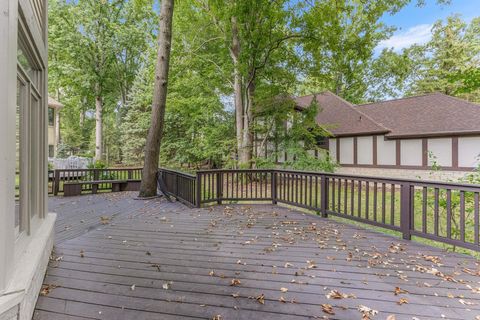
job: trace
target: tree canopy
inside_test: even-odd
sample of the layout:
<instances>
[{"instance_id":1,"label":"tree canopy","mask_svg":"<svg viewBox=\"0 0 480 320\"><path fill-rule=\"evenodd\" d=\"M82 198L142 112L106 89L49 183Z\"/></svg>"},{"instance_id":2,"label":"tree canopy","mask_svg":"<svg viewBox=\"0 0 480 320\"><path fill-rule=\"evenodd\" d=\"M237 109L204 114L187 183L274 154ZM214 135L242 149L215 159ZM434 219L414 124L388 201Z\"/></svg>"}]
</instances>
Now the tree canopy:
<instances>
[{"instance_id":1,"label":"tree canopy","mask_svg":"<svg viewBox=\"0 0 480 320\"><path fill-rule=\"evenodd\" d=\"M287 166L317 167L320 163L313 155L318 140L330 133L314 123L320 106L313 106L301 116L295 111L291 97L328 90L353 103L359 103L436 91L480 102L480 17L465 22L461 16L454 15L433 24L431 41L397 51L393 48L377 49L381 41L388 39L397 27L383 23L383 15L393 15L412 1L406 0L338 0L281 1L255 0L186 0L176 2L173 23L173 34L164 136L160 156L162 165L191 167L254 166L271 165L286 151L295 155L295 161L285 161ZM62 111L60 155L86 155L106 160L110 165L142 165L145 143L150 124L157 43L158 5L154 0L54 0L49 2L49 94L66 105ZM254 140L268 150L267 139L281 141L267 157L254 150ZM331 168L332 162L320 162L322 168ZM291 130L284 131L286 121L292 124ZM414 1L421 7L423 1ZM448 5L448 1L436 1Z\"/></svg>"}]
</instances>

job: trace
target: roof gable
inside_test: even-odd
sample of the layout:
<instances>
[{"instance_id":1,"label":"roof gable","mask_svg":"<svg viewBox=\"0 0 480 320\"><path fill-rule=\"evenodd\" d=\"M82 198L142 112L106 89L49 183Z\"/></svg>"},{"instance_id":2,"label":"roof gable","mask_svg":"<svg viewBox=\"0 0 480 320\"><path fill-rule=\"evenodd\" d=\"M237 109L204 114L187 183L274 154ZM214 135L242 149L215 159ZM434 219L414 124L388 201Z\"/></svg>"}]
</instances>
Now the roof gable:
<instances>
[{"instance_id":1,"label":"roof gable","mask_svg":"<svg viewBox=\"0 0 480 320\"><path fill-rule=\"evenodd\" d=\"M349 136L386 133L389 130L373 121L369 116L357 110L352 104L345 100L328 91L324 92L295 98L296 105L300 108L305 108L311 105L311 103L315 97L319 107L319 111L317 117L317 123L323 126L335 136Z\"/></svg>"}]
</instances>

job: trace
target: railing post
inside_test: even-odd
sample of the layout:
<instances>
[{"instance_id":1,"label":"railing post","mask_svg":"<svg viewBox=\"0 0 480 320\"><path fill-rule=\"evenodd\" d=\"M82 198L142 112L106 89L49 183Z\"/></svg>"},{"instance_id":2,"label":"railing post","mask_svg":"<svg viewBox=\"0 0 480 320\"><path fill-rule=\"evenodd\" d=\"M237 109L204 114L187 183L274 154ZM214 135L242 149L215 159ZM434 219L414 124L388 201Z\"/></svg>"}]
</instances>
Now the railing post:
<instances>
[{"instance_id":1,"label":"railing post","mask_svg":"<svg viewBox=\"0 0 480 320\"><path fill-rule=\"evenodd\" d=\"M412 214L411 210L412 206L411 200L412 201L411 197L412 187L410 183L404 182L401 186L401 192L400 225L403 239L407 240L411 240L411 232L412 222L411 218Z\"/></svg>"},{"instance_id":2,"label":"railing post","mask_svg":"<svg viewBox=\"0 0 480 320\"><path fill-rule=\"evenodd\" d=\"M175 173L175 197L178 201L179 189L179 177L178 173Z\"/></svg>"},{"instance_id":3,"label":"railing post","mask_svg":"<svg viewBox=\"0 0 480 320\"><path fill-rule=\"evenodd\" d=\"M326 176L322 174L321 177L321 183L320 187L321 199L320 213L322 217L327 218L328 216L327 212L328 202L328 192L327 187L328 185Z\"/></svg>"},{"instance_id":4,"label":"railing post","mask_svg":"<svg viewBox=\"0 0 480 320\"><path fill-rule=\"evenodd\" d=\"M128 180L132 180L132 169L128 169L127 173L128 171Z\"/></svg>"},{"instance_id":5,"label":"railing post","mask_svg":"<svg viewBox=\"0 0 480 320\"><path fill-rule=\"evenodd\" d=\"M271 190L272 204L277 204L277 172L274 170L272 170L271 173Z\"/></svg>"},{"instance_id":6,"label":"railing post","mask_svg":"<svg viewBox=\"0 0 480 320\"><path fill-rule=\"evenodd\" d=\"M54 172L54 182L53 180L54 186L54 196L57 196L59 191L60 183L60 171L57 169L55 169Z\"/></svg>"},{"instance_id":7,"label":"railing post","mask_svg":"<svg viewBox=\"0 0 480 320\"><path fill-rule=\"evenodd\" d=\"M197 208L200 208L201 206L201 173L197 172L196 174L196 178L195 193L196 193L195 198L195 204Z\"/></svg>"},{"instance_id":8,"label":"railing post","mask_svg":"<svg viewBox=\"0 0 480 320\"><path fill-rule=\"evenodd\" d=\"M217 200L217 204L222 204L223 194L223 176L222 172L217 172L216 177L216 190Z\"/></svg>"}]
</instances>

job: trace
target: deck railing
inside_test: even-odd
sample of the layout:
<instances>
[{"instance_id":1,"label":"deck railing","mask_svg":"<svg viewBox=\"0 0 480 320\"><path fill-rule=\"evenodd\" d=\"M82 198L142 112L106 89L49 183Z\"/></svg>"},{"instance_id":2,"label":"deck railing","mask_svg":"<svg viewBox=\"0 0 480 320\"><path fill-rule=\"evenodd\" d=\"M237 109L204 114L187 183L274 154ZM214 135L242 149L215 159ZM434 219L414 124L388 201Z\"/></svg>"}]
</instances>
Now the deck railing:
<instances>
[{"instance_id":1,"label":"deck railing","mask_svg":"<svg viewBox=\"0 0 480 320\"><path fill-rule=\"evenodd\" d=\"M190 205L199 207L208 203L221 203L225 201L240 201L244 202L263 201L282 203L315 211L324 217L332 215L400 232L405 240L415 236L470 249L480 251L479 234L479 205L480 185L434 182L417 180L397 179L299 171L258 169L250 170L206 170L198 171L195 176L172 170L160 169L169 193Z\"/></svg>"},{"instance_id":2,"label":"deck railing","mask_svg":"<svg viewBox=\"0 0 480 320\"><path fill-rule=\"evenodd\" d=\"M63 187L64 183L73 182L104 181L110 181L115 180L120 181L140 181L142 177L142 168L107 168L105 169L58 169L53 171L53 180L50 182L53 186L53 194L56 195L63 192ZM112 184L108 182L101 183L95 186L96 190L101 191L107 191L112 189ZM93 188L91 184L86 183L82 185L82 191L88 192L92 192ZM51 174L49 171L49 181Z\"/></svg>"},{"instance_id":3,"label":"deck railing","mask_svg":"<svg viewBox=\"0 0 480 320\"><path fill-rule=\"evenodd\" d=\"M191 206L195 206L197 202L196 185L197 180L195 175L193 175L173 170L165 169L160 169L158 172L159 183L160 184L160 189L164 189L167 194L173 196L178 200L186 204Z\"/></svg>"}]
</instances>

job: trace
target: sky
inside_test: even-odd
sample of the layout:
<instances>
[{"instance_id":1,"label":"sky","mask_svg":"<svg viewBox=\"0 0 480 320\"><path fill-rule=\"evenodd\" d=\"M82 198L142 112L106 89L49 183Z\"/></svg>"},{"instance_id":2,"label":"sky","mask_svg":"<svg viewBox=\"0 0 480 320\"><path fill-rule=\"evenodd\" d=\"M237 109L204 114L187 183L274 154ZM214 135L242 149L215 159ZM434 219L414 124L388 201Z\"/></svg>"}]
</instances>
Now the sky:
<instances>
[{"instance_id":1,"label":"sky","mask_svg":"<svg viewBox=\"0 0 480 320\"><path fill-rule=\"evenodd\" d=\"M379 51L386 47L392 47L397 51L415 44L422 44L426 42L430 39L431 35L430 31L432 26L437 20L445 18L453 14L460 14L463 20L470 21L472 18L480 16L480 0L451 0L450 5L438 5L435 0L426 0L425 6L421 7L416 6L414 1L393 16L388 14L383 17L383 21L388 25L396 26L398 29L391 38L380 43L377 49Z\"/></svg>"}]
</instances>

